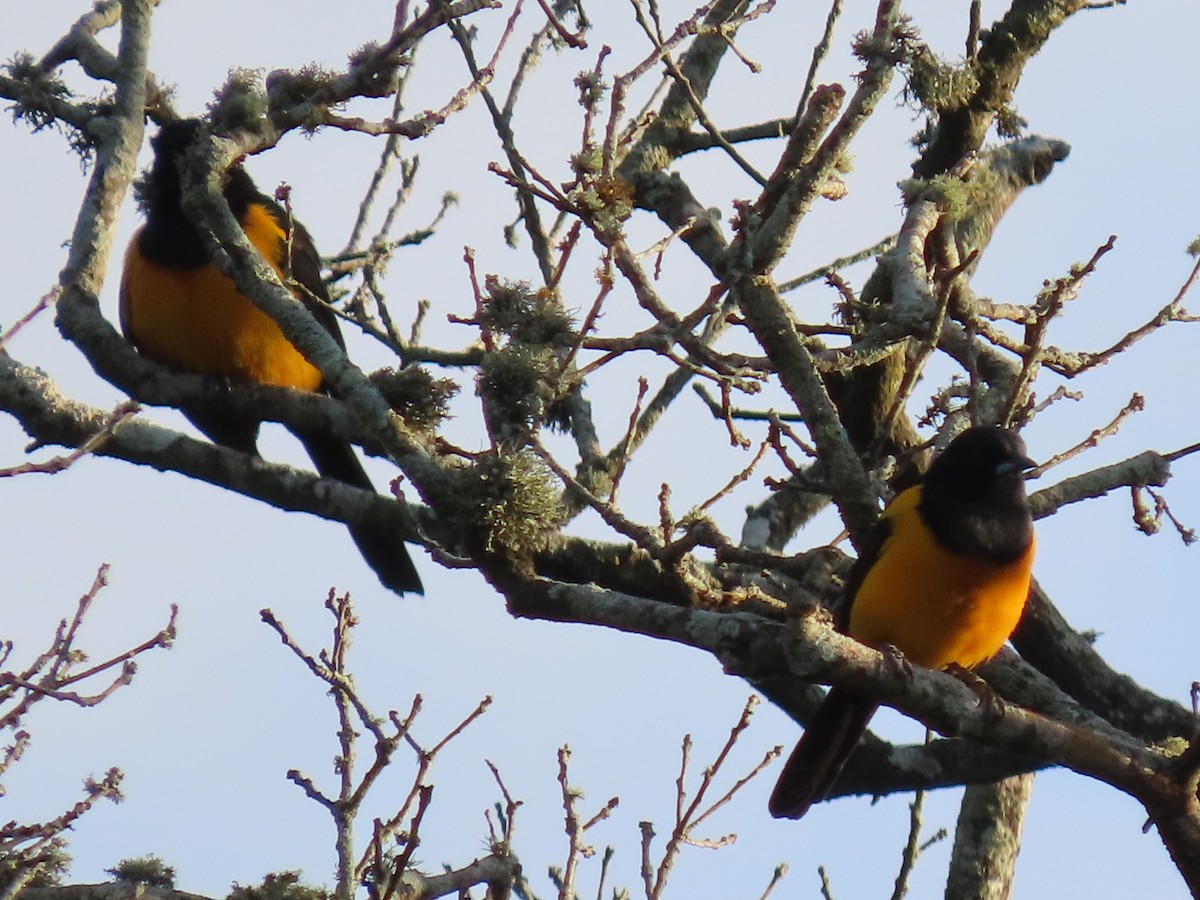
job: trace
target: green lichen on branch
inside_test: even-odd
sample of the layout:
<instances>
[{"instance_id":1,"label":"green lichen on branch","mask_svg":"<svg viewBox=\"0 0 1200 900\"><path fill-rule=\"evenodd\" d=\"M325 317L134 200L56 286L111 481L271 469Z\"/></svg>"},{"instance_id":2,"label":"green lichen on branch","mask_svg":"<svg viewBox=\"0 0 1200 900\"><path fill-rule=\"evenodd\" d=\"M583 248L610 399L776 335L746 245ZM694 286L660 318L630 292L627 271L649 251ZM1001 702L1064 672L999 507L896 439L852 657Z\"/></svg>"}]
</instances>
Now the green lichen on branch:
<instances>
[{"instance_id":1,"label":"green lichen on branch","mask_svg":"<svg viewBox=\"0 0 1200 900\"><path fill-rule=\"evenodd\" d=\"M272 106L289 108L305 103L327 91L337 81L337 73L311 62L295 71L279 70L272 72L267 81L267 88Z\"/></svg>"},{"instance_id":2,"label":"green lichen on branch","mask_svg":"<svg viewBox=\"0 0 1200 900\"><path fill-rule=\"evenodd\" d=\"M551 537L565 521L556 478L544 462L531 451L521 450L514 453L490 453L482 455L471 465L452 470L438 508L445 516L448 532L462 535L465 544L478 546L488 553L501 555L511 560L524 560L545 549Z\"/></svg>"},{"instance_id":3,"label":"green lichen on branch","mask_svg":"<svg viewBox=\"0 0 1200 900\"><path fill-rule=\"evenodd\" d=\"M1014 106L1010 103L1006 103L995 109L995 128L999 137L1006 139L1013 139L1021 137L1025 132L1029 124L1027 120L1019 114Z\"/></svg>"},{"instance_id":4,"label":"green lichen on branch","mask_svg":"<svg viewBox=\"0 0 1200 900\"><path fill-rule=\"evenodd\" d=\"M481 299L479 314L480 325L487 331L507 337L511 342L556 347L568 346L574 342L576 335L572 318L563 307L556 293L546 288L534 290L528 282L488 279L486 293Z\"/></svg>"},{"instance_id":5,"label":"green lichen on branch","mask_svg":"<svg viewBox=\"0 0 1200 900\"><path fill-rule=\"evenodd\" d=\"M570 163L576 174L576 186L569 191L567 198L592 228L600 233L613 234L618 232L622 223L630 217L634 208L635 192L631 185L619 175L606 176L602 170L603 155L600 146L590 145L570 158Z\"/></svg>"},{"instance_id":6,"label":"green lichen on branch","mask_svg":"<svg viewBox=\"0 0 1200 900\"><path fill-rule=\"evenodd\" d=\"M980 94L979 66L973 62L951 63L937 56L924 44L914 52L906 70L905 101L928 114L925 123L913 141L914 146L925 148L933 138L943 117L967 110ZM993 123L999 137L1007 139L1018 138L1023 134L1028 124L1008 99L994 102L991 111L994 115Z\"/></svg>"},{"instance_id":7,"label":"green lichen on branch","mask_svg":"<svg viewBox=\"0 0 1200 900\"><path fill-rule=\"evenodd\" d=\"M476 388L485 402L493 435L506 441L560 418L553 409L569 386L569 380L563 377L563 354L578 340L574 323L555 291L545 288L535 290L526 282L489 278L479 306L478 323L490 339L492 347L483 355Z\"/></svg>"},{"instance_id":8,"label":"green lichen on branch","mask_svg":"<svg viewBox=\"0 0 1200 900\"><path fill-rule=\"evenodd\" d=\"M410 366L400 369L382 369L371 374L370 379L384 396L392 410L399 414L409 428L424 433L432 434L448 415L448 402L459 392L459 386L451 379L434 377L427 369L415 366Z\"/></svg>"},{"instance_id":9,"label":"green lichen on branch","mask_svg":"<svg viewBox=\"0 0 1200 900\"><path fill-rule=\"evenodd\" d=\"M374 41L365 43L348 55L347 62L358 83L360 95L364 97L384 97L394 88L400 67L409 63L411 59L406 56L397 56L392 52L386 51L385 47Z\"/></svg>"},{"instance_id":10,"label":"green lichen on branch","mask_svg":"<svg viewBox=\"0 0 1200 900\"><path fill-rule=\"evenodd\" d=\"M899 66L910 58L919 39L919 33L908 16L900 15L894 27L881 37L877 37L873 32L864 30L857 33L852 42L852 51L857 58L868 65L882 64L888 66Z\"/></svg>"},{"instance_id":11,"label":"green lichen on branch","mask_svg":"<svg viewBox=\"0 0 1200 900\"><path fill-rule=\"evenodd\" d=\"M51 839L32 853L12 852L11 848L0 857L0 894L9 888L17 878L21 878L25 887L50 887L60 885L62 877L66 875L72 859L65 849L61 836ZM5 832L13 823L0 827L0 845L7 845Z\"/></svg>"},{"instance_id":12,"label":"green lichen on branch","mask_svg":"<svg viewBox=\"0 0 1200 900\"><path fill-rule=\"evenodd\" d=\"M486 403L494 432L508 435L518 432L526 432L541 426L547 420L551 407L559 397L559 374L561 366L555 354L549 348L526 345L513 345L502 349L486 353L481 361L477 383L477 390Z\"/></svg>"},{"instance_id":13,"label":"green lichen on branch","mask_svg":"<svg viewBox=\"0 0 1200 900\"><path fill-rule=\"evenodd\" d=\"M223 134L231 133L241 129L251 129L267 115L269 105L267 96L263 89L263 70L255 68L235 68L230 71L224 84L214 92L214 99L208 104L207 111L214 131Z\"/></svg>"},{"instance_id":14,"label":"green lichen on branch","mask_svg":"<svg viewBox=\"0 0 1200 900\"><path fill-rule=\"evenodd\" d=\"M958 220L990 203L998 180L996 174L986 166L980 166L973 170L967 179L951 174L940 174L928 179L912 178L899 183L905 205L909 207L919 200L933 200L948 220Z\"/></svg>"},{"instance_id":15,"label":"green lichen on branch","mask_svg":"<svg viewBox=\"0 0 1200 900\"><path fill-rule=\"evenodd\" d=\"M978 87L966 103L944 109L931 129L920 159L914 165L915 175L928 176L952 169L970 152L980 148L990 127L995 125L1001 137L1016 136L1022 132L1025 123L1012 107L1013 94L1020 82L1026 64L1043 46L1053 32L1071 16L1087 5L1082 0L1021 0L1012 4L1002 18L981 34L979 49L971 67L978 81Z\"/></svg>"},{"instance_id":16,"label":"green lichen on branch","mask_svg":"<svg viewBox=\"0 0 1200 900\"><path fill-rule=\"evenodd\" d=\"M322 887L306 885L301 882L301 871L286 871L279 873L270 873L265 876L261 884L256 886L242 886L235 882L225 900L328 900L330 893Z\"/></svg>"},{"instance_id":17,"label":"green lichen on branch","mask_svg":"<svg viewBox=\"0 0 1200 900\"><path fill-rule=\"evenodd\" d=\"M116 880L136 885L144 885L154 887L175 888L175 868L165 864L162 859L154 855L148 855L144 857L122 860L114 867L105 870L107 874L112 875Z\"/></svg>"},{"instance_id":18,"label":"green lichen on branch","mask_svg":"<svg viewBox=\"0 0 1200 900\"><path fill-rule=\"evenodd\" d=\"M15 121L24 122L35 133L48 128L56 129L66 136L70 149L80 157L85 168L90 164L95 147L95 139L87 125L111 104L111 100L103 95L97 99L78 98L57 75L55 70L47 70L28 52L19 52L0 67L0 80L4 80L4 93L11 101L6 110Z\"/></svg>"},{"instance_id":19,"label":"green lichen on branch","mask_svg":"<svg viewBox=\"0 0 1200 900\"><path fill-rule=\"evenodd\" d=\"M964 106L977 92L979 85L978 75L972 66L965 64L954 64L941 59L925 45L920 45L912 54L908 68L908 75L905 92L907 99L914 99L924 108L936 113Z\"/></svg>"},{"instance_id":20,"label":"green lichen on branch","mask_svg":"<svg viewBox=\"0 0 1200 900\"><path fill-rule=\"evenodd\" d=\"M574 86L579 90L579 105L590 111L595 111L607 91L608 87L604 81L596 72L584 70L578 73L573 81Z\"/></svg>"},{"instance_id":21,"label":"green lichen on branch","mask_svg":"<svg viewBox=\"0 0 1200 900\"><path fill-rule=\"evenodd\" d=\"M63 81L52 71L44 70L30 53L22 51L14 55L2 68L6 74L22 85L21 97L10 105L7 110L15 121L23 120L36 132L58 124L58 120L52 110L54 102L70 98L71 92Z\"/></svg>"}]
</instances>

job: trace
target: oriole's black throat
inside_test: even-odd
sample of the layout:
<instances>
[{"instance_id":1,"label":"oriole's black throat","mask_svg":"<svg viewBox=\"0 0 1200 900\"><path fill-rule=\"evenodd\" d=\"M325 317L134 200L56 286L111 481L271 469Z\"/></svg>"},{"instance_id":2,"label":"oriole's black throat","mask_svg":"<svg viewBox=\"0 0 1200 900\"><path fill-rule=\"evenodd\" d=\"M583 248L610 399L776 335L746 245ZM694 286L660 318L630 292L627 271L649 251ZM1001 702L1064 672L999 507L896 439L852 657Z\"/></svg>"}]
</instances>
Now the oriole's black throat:
<instances>
[{"instance_id":1,"label":"oriole's black throat","mask_svg":"<svg viewBox=\"0 0 1200 900\"><path fill-rule=\"evenodd\" d=\"M953 664L969 669L995 655L1016 628L1028 596L1035 545L1034 531L1025 498L1023 472L1034 465L1017 434L997 427L973 427L962 433L936 458L921 481L893 498L867 541L852 572L837 622L840 630L873 647L896 646L914 664L937 669ZM812 804L824 800L879 704L869 696L834 685L786 763L768 804L774 817L800 818Z\"/></svg>"},{"instance_id":2,"label":"oriole's black throat","mask_svg":"<svg viewBox=\"0 0 1200 900\"><path fill-rule=\"evenodd\" d=\"M146 224L135 234L126 253L120 295L120 321L126 337L146 356L187 371L308 391L326 391L321 373L289 342L273 319L261 311L214 266L197 230L181 208L180 158L201 135L202 123L191 118L164 126L152 141L155 154L144 197ZM308 231L271 199L261 193L239 163L224 173L223 196L251 242L283 279L299 285L295 293L321 325L344 347L336 317L326 305L330 296L320 276L320 259ZM349 530L362 555L384 585L397 592L423 593L422 584L405 545L396 534L353 525ZM375 491L352 446L325 432L293 428L321 475L364 490ZM208 408L182 410L212 441L255 456L259 421Z\"/></svg>"}]
</instances>

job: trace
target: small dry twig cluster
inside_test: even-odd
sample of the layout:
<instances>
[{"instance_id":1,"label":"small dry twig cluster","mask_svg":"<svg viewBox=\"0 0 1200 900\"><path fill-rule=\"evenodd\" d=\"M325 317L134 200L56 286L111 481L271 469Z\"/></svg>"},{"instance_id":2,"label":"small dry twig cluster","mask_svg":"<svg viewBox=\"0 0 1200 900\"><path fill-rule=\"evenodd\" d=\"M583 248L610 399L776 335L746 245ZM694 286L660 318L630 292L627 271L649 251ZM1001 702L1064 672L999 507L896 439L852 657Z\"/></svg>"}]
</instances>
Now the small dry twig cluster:
<instances>
[{"instance_id":1,"label":"small dry twig cluster","mask_svg":"<svg viewBox=\"0 0 1200 900\"><path fill-rule=\"evenodd\" d=\"M80 598L71 617L60 622L48 647L27 663L19 665L14 657L15 648L12 640L0 640L0 733L9 741L0 752L0 778L5 777L33 743L33 733L25 727L25 720L39 703L49 700L85 708L95 707L133 681L139 658L156 648L170 648L175 636L176 607L172 606L166 627L147 640L97 663L79 645L85 622L101 589L107 585L108 566L99 569L91 586ZM65 859L65 833L100 800L121 801L122 772L114 766L99 779L85 778L82 799L54 818L34 823L9 822L0 826L0 898L10 900L25 886L40 876L54 876Z\"/></svg>"},{"instance_id":2,"label":"small dry twig cluster","mask_svg":"<svg viewBox=\"0 0 1200 900\"><path fill-rule=\"evenodd\" d=\"M349 596L330 591L324 606L335 620L329 646L313 654L301 648L269 609L261 610L261 618L314 676L327 685L338 716L338 750L332 763L337 786L334 792L323 791L312 778L293 768L286 776L328 812L333 821L337 854L335 898L349 900L360 885L366 886L373 900L429 900L479 884L510 884L521 868L510 850L513 818L517 805L507 795L503 828L498 835L493 831L490 854L461 869L436 875L420 874L412 863L419 844L421 823L433 799L434 787L428 776L438 753L490 707L491 697L487 697L453 729L430 747L423 746L412 736L412 728L423 706L422 696L416 694L406 715L390 709L383 717L373 714L357 689L347 660L353 629L358 623ZM415 762L411 783L394 813L371 821L371 838L365 848L357 849L354 838L366 798L402 746L411 750ZM359 739L364 733L369 736L371 757L365 768L359 765Z\"/></svg>"}]
</instances>

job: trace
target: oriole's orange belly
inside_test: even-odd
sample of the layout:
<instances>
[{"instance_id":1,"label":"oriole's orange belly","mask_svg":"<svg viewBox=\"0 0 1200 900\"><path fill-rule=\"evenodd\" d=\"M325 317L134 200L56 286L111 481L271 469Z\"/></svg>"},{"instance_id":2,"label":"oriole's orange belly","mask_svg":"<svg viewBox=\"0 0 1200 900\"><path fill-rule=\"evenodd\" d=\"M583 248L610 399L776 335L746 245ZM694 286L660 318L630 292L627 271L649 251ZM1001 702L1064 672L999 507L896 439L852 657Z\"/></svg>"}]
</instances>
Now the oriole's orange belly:
<instances>
[{"instance_id":1,"label":"oriole's orange belly","mask_svg":"<svg viewBox=\"0 0 1200 900\"><path fill-rule=\"evenodd\" d=\"M876 648L890 643L917 665L938 669L953 663L969 669L991 657L1003 646L1019 622L1028 594L1034 549L1033 541L1021 559L1004 566L950 552L938 543L922 522L900 520L918 516L914 498L901 496L893 505L894 528L855 596L850 612L849 635Z\"/></svg>"},{"instance_id":2,"label":"oriole's orange belly","mask_svg":"<svg viewBox=\"0 0 1200 900\"><path fill-rule=\"evenodd\" d=\"M272 385L315 391L322 383L322 375L285 337L277 324L237 290L232 281L210 264L184 271L148 262L136 250L136 236L126 257L122 290L122 324L127 337L144 353L160 361L197 373L245 378Z\"/></svg>"}]
</instances>

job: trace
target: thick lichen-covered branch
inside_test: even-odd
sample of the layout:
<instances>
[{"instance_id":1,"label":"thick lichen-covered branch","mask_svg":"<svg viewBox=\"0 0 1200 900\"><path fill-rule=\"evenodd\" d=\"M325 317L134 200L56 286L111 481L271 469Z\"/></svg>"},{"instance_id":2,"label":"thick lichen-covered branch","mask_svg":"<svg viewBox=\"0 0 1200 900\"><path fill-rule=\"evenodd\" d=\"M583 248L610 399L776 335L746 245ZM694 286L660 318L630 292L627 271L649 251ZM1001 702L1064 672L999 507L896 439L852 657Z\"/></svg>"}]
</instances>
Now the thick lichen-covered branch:
<instances>
[{"instance_id":1,"label":"thick lichen-covered branch","mask_svg":"<svg viewBox=\"0 0 1200 900\"><path fill-rule=\"evenodd\" d=\"M967 63L975 88L954 104L939 110L934 136L912 169L917 177L927 178L947 171L982 146L986 133L998 114L1007 107L1030 59L1039 52L1053 33L1074 13L1087 6L1085 0L1015 0L1005 15L988 30L976 55Z\"/></svg>"}]
</instances>

